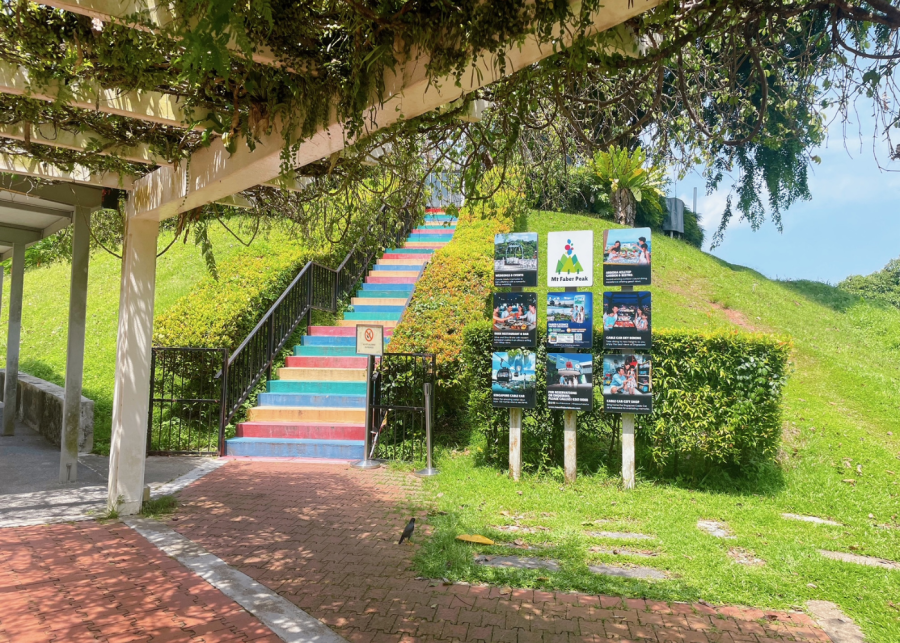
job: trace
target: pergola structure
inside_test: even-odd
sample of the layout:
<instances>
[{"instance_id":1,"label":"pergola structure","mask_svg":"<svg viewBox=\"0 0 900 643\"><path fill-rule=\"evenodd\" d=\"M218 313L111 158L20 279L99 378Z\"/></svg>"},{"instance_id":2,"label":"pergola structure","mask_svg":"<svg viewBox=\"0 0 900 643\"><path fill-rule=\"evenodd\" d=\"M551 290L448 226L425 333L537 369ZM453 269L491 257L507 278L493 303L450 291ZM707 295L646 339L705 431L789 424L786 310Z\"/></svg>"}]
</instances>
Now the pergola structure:
<instances>
[{"instance_id":1,"label":"pergola structure","mask_svg":"<svg viewBox=\"0 0 900 643\"><path fill-rule=\"evenodd\" d=\"M141 176L97 172L76 164L64 169L24 154L0 154L0 173L7 173L0 200L0 252L12 248L14 301L10 324L10 348L19 324L25 245L74 220L75 254L69 330L65 432L61 470L77 462L70 446L77 428L77 401L80 397L88 250L88 216L99 204L99 186L128 190L122 265L109 484L109 506L127 515L140 510L143 488L151 370L151 346L159 222L210 203L239 198L240 192L262 184L287 189L302 189L304 180L283 173L286 165L295 170L337 154L363 136L442 107L498 79L500 73L495 54L474 55L467 71L435 79L429 72L429 57L414 50L397 56L398 64L384 71L382 95L372 99L364 113L365 131L353 140L336 110L311 136L291 131L287 120L279 117L252 148L240 141L235 148L220 137L194 150L186 161L174 164L158 156L146 142L137 140L127 145L103 139L99 132L51 132L27 122L0 126L0 138L112 156L127 162L155 168ZM33 80L27 69L0 58L0 94L10 94L82 110L172 127L203 131L206 123L189 120L176 96L157 91L126 90L96 82L82 82L73 87ZM589 27L576 30L560 24L555 33L514 38L502 48L504 74L511 74L537 62L570 44L576 32L586 37L606 31L659 4L662 0L610 0L590 15ZM38 4L144 30L162 27L175 19L167 2L133 0L38 0ZM266 46L255 45L249 64L279 66L281 57ZM52 223L32 217L34 227L3 235L16 224L3 213L14 212L9 217L52 216L49 212L62 212ZM15 400L15 378L7 377L5 400ZM41 186L21 190L25 177L41 179ZM581 14L581 0L568 0L572 16ZM285 139L300 141L285 161ZM7 372L15 372L17 357L10 349ZM302 76L305 70L284 68L286 72Z\"/></svg>"}]
</instances>

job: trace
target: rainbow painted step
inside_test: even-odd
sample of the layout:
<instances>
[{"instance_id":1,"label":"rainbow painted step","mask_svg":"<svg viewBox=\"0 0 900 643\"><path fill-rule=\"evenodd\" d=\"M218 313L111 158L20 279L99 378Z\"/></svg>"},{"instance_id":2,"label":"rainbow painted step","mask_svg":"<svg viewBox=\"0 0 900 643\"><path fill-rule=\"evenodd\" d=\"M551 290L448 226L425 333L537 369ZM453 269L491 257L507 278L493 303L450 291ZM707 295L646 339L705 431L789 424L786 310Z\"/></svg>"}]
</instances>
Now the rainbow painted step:
<instances>
[{"instance_id":1,"label":"rainbow painted step","mask_svg":"<svg viewBox=\"0 0 900 643\"><path fill-rule=\"evenodd\" d=\"M266 391L258 396L258 405L248 411L247 421L237 425L236 437L226 440L226 455L238 457L316 458L322 459L357 460L363 457L367 357L355 353L356 324L369 322L383 325L387 344L415 289L415 284L435 252L452 240L457 220L438 211L426 214L424 223L413 230L401 248L387 249L368 274L351 301L352 307L335 326L312 326L277 373L277 378L267 382Z\"/></svg>"}]
</instances>

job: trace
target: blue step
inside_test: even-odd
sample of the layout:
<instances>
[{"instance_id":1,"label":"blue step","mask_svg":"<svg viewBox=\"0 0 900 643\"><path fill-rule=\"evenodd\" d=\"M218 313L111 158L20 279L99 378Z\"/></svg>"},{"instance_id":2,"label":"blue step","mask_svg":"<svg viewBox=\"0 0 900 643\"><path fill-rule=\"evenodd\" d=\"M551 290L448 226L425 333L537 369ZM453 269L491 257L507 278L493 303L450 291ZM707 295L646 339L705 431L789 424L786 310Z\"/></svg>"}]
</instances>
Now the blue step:
<instances>
[{"instance_id":1,"label":"blue step","mask_svg":"<svg viewBox=\"0 0 900 643\"><path fill-rule=\"evenodd\" d=\"M397 249L391 249L385 250L385 254L433 254L435 249L425 248L399 248Z\"/></svg>"},{"instance_id":2,"label":"blue step","mask_svg":"<svg viewBox=\"0 0 900 643\"><path fill-rule=\"evenodd\" d=\"M301 340L303 346L356 346L356 336L324 336L316 335L314 336L304 335ZM390 342L391 337L384 337L385 345Z\"/></svg>"},{"instance_id":3,"label":"blue step","mask_svg":"<svg viewBox=\"0 0 900 643\"><path fill-rule=\"evenodd\" d=\"M376 312L372 313L368 312L348 312L344 314L344 320L375 321L398 321L403 313L401 312Z\"/></svg>"},{"instance_id":4,"label":"blue step","mask_svg":"<svg viewBox=\"0 0 900 643\"><path fill-rule=\"evenodd\" d=\"M362 283L362 291L386 291L412 293L414 289L414 284L395 284L373 283Z\"/></svg>"},{"instance_id":5,"label":"blue step","mask_svg":"<svg viewBox=\"0 0 900 643\"><path fill-rule=\"evenodd\" d=\"M350 459L359 460L364 457L364 441L273 438L231 438L226 441L226 454L234 456L279 457L303 457L337 459Z\"/></svg>"},{"instance_id":6,"label":"blue step","mask_svg":"<svg viewBox=\"0 0 900 643\"><path fill-rule=\"evenodd\" d=\"M314 407L319 406L331 408L365 408L365 394L360 395L300 394L278 393L259 393L257 405L271 407Z\"/></svg>"},{"instance_id":7,"label":"blue step","mask_svg":"<svg viewBox=\"0 0 900 643\"><path fill-rule=\"evenodd\" d=\"M405 310L405 306L379 305L371 305L366 304L362 305L353 305L353 311L359 313L401 313Z\"/></svg>"},{"instance_id":8,"label":"blue step","mask_svg":"<svg viewBox=\"0 0 900 643\"><path fill-rule=\"evenodd\" d=\"M393 299L398 298L408 298L409 292L395 290L391 291L385 290L359 290L355 296L359 298L389 298ZM371 285L379 285L377 284L368 284Z\"/></svg>"},{"instance_id":9,"label":"blue step","mask_svg":"<svg viewBox=\"0 0 900 643\"><path fill-rule=\"evenodd\" d=\"M366 382L362 381L316 381L294 380L271 380L266 383L268 393L319 395L365 395L366 389Z\"/></svg>"}]
</instances>

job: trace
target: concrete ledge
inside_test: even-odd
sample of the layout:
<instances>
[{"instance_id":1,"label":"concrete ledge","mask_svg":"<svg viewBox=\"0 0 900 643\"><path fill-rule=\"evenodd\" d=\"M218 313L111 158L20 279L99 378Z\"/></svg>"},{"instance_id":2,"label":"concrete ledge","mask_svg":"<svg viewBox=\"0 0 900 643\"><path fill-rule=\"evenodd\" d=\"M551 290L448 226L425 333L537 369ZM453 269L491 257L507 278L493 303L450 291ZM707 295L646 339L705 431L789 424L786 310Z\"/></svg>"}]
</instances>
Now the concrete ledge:
<instances>
[{"instance_id":1,"label":"concrete ledge","mask_svg":"<svg viewBox=\"0 0 900 643\"><path fill-rule=\"evenodd\" d=\"M63 420L64 388L19 371L17 391L17 419L36 431L54 445L60 447ZM81 400L81 417L78 444L78 452L90 452L93 446L94 402L83 396ZM0 391L4 391L5 379L5 369L0 369Z\"/></svg>"}]
</instances>

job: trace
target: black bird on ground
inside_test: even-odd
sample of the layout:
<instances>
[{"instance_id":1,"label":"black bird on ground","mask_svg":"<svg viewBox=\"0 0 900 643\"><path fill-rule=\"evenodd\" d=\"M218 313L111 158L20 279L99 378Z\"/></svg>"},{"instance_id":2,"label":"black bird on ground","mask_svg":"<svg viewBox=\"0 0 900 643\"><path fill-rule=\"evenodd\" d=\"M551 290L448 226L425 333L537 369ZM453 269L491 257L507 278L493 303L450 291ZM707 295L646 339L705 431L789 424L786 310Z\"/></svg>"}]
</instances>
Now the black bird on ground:
<instances>
[{"instance_id":1,"label":"black bird on ground","mask_svg":"<svg viewBox=\"0 0 900 643\"><path fill-rule=\"evenodd\" d=\"M411 518L409 522L405 528L401 536L398 544L402 544L405 540L409 540L414 532L415 526L415 518Z\"/></svg>"}]
</instances>

